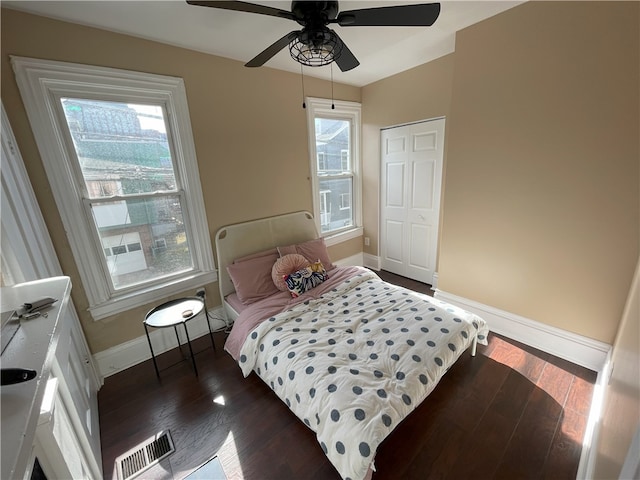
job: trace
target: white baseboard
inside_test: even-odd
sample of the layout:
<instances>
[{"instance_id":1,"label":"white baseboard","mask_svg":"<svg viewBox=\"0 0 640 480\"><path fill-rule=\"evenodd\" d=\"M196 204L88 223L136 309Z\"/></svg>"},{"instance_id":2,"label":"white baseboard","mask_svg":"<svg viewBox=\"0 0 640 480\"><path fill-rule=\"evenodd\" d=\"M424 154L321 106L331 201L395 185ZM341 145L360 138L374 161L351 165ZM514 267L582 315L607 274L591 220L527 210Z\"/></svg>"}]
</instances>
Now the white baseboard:
<instances>
[{"instance_id":1,"label":"white baseboard","mask_svg":"<svg viewBox=\"0 0 640 480\"><path fill-rule=\"evenodd\" d=\"M378 256L373 255L364 253L363 256L363 261L362 265L366 267L370 268L376 271L380 271L381 269L381 264L380 257Z\"/></svg>"},{"instance_id":2,"label":"white baseboard","mask_svg":"<svg viewBox=\"0 0 640 480\"><path fill-rule=\"evenodd\" d=\"M438 272L434 272L432 276L432 279L431 290L435 292L437 290L438 282Z\"/></svg>"},{"instance_id":3,"label":"white baseboard","mask_svg":"<svg viewBox=\"0 0 640 480\"><path fill-rule=\"evenodd\" d=\"M108 377L151 358L149 346L146 335L143 335L134 339L97 353L92 356L102 377ZM173 328L163 328L161 329L150 329L149 335L156 356L177 346L177 342ZM189 337L193 340L209 333L204 314L189 321L188 326ZM223 320L224 314L221 305L209 311L212 330L216 330L226 325ZM179 326L178 331L182 342L185 343L184 329Z\"/></svg>"},{"instance_id":4,"label":"white baseboard","mask_svg":"<svg viewBox=\"0 0 640 480\"><path fill-rule=\"evenodd\" d=\"M605 364L611 345L535 321L440 290L436 289L434 296L442 300L477 314L486 320L491 331L528 345L596 372L601 372Z\"/></svg>"}]
</instances>

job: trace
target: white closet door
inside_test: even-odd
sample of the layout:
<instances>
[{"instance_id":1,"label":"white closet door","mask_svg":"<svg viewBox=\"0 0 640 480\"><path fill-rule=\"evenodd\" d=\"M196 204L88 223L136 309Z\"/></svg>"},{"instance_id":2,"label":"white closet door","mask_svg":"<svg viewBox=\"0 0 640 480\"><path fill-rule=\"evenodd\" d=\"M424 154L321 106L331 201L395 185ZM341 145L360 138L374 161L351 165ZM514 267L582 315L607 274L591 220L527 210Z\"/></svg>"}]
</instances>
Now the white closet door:
<instances>
[{"instance_id":1,"label":"white closet door","mask_svg":"<svg viewBox=\"0 0 640 480\"><path fill-rule=\"evenodd\" d=\"M444 146L444 118L381 130L381 265L382 269L432 285L436 266L441 184Z\"/></svg>"}]
</instances>

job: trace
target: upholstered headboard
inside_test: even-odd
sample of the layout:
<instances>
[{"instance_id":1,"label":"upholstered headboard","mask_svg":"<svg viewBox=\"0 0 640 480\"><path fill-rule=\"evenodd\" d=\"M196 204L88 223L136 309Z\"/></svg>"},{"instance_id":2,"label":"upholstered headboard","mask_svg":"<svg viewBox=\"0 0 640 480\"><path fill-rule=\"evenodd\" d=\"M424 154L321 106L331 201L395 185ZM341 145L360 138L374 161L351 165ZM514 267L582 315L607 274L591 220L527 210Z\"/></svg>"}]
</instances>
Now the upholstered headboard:
<instances>
[{"instance_id":1,"label":"upholstered headboard","mask_svg":"<svg viewBox=\"0 0 640 480\"><path fill-rule=\"evenodd\" d=\"M247 255L277 247L300 243L318 238L318 234L313 216L309 212L301 211L226 226L219 229L215 238L220 294L224 304L224 297L234 292L234 286L228 274L226 267L236 259Z\"/></svg>"}]
</instances>

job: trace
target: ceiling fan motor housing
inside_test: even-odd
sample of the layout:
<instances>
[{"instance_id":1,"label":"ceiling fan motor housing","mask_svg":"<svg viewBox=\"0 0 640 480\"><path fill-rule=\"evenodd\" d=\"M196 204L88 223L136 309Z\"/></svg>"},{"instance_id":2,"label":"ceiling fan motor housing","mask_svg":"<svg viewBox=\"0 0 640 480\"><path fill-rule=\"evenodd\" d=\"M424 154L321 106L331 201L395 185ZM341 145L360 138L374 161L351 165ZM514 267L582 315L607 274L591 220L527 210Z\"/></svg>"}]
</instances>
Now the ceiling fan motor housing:
<instances>
[{"instance_id":1,"label":"ceiling fan motor housing","mask_svg":"<svg viewBox=\"0 0 640 480\"><path fill-rule=\"evenodd\" d=\"M291 7L292 12L295 17L297 22L301 25L316 28L327 25L332 20L336 18L339 10L338 1L293 1Z\"/></svg>"}]
</instances>

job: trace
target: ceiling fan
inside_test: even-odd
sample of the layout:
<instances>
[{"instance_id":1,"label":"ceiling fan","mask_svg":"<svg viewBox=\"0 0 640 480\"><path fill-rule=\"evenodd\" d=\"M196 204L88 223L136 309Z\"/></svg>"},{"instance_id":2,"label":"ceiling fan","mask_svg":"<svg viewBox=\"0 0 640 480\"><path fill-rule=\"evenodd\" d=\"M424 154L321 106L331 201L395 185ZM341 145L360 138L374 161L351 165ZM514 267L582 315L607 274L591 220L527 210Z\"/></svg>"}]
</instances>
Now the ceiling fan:
<instances>
[{"instance_id":1,"label":"ceiling fan","mask_svg":"<svg viewBox=\"0 0 640 480\"><path fill-rule=\"evenodd\" d=\"M303 27L301 30L293 30L279 39L244 65L248 67L258 67L263 65L280 51L288 45L292 58L302 64L310 66L323 66L335 61L341 71L345 72L358 66L359 62L335 31L327 27L334 23L342 27L363 26L431 26L440 14L440 3L402 5L352 10L339 12L339 1L292 1L291 11L240 1L213 1L187 0L188 4L192 5L268 15L295 21Z\"/></svg>"}]
</instances>

